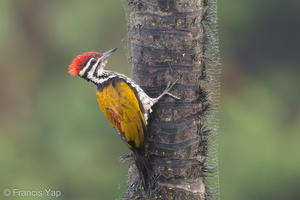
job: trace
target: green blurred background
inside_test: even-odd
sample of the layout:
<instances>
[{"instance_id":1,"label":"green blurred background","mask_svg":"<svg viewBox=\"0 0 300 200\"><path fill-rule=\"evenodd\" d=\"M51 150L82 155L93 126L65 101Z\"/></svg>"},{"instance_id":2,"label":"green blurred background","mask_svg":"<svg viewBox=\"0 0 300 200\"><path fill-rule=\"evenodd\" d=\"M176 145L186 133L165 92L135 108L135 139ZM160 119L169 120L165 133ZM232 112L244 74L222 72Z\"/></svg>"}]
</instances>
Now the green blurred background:
<instances>
[{"instance_id":1,"label":"green blurred background","mask_svg":"<svg viewBox=\"0 0 300 200\"><path fill-rule=\"evenodd\" d=\"M56 198L46 195L45 189L61 190L62 194L58 199L69 200L115 199L123 195L126 190L127 163L123 164L118 161L118 157L129 152L98 108L95 96L95 86L67 73L67 68L75 56L84 52L93 50L102 52L115 47L120 49L110 57L109 68L129 75L130 69L127 60L126 33L126 15L121 1L73 0L66 1L52 0L1 0L0 5L0 185L0 199L36 199L43 200ZM300 100L299 89L300 5L300 1L241 1L229 0L218 2L220 43L222 62L222 108L220 112L219 147L219 162L221 193L221 199L242 200L259 200L300 199ZM6 197L1 193L5 189L43 190L43 195L39 197L23 197L19 195Z\"/></svg>"}]
</instances>

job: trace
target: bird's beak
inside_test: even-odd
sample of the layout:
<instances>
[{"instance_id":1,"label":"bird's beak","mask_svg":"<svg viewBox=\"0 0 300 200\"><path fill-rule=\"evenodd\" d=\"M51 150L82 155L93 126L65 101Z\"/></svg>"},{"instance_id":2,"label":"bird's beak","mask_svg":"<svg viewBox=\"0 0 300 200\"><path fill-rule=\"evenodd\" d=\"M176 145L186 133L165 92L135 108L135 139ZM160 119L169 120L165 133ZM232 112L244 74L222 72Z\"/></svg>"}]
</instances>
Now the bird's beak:
<instances>
[{"instance_id":1,"label":"bird's beak","mask_svg":"<svg viewBox=\"0 0 300 200\"><path fill-rule=\"evenodd\" d=\"M101 59L101 61L103 61L115 51L119 48L115 48L113 49L112 49L103 53Z\"/></svg>"}]
</instances>

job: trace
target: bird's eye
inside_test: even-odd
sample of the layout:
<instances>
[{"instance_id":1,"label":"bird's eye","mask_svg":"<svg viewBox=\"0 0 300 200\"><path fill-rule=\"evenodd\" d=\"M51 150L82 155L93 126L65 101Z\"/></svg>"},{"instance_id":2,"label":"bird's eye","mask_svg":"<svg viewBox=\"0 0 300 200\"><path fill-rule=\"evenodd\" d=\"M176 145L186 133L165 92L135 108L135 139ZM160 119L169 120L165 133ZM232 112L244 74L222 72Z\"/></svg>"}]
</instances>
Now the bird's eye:
<instances>
[{"instance_id":1,"label":"bird's eye","mask_svg":"<svg viewBox=\"0 0 300 200\"><path fill-rule=\"evenodd\" d=\"M90 65L93 66L97 61L97 59L93 58L91 58L90 61Z\"/></svg>"}]
</instances>

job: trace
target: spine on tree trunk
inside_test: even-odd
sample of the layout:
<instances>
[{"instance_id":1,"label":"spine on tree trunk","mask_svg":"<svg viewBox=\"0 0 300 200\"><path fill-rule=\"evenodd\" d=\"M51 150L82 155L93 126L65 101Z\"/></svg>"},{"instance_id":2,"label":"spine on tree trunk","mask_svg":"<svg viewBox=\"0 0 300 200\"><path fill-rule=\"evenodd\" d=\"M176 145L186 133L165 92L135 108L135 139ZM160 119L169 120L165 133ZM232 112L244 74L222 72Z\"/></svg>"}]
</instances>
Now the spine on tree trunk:
<instances>
[{"instance_id":1,"label":"spine on tree trunk","mask_svg":"<svg viewBox=\"0 0 300 200\"><path fill-rule=\"evenodd\" d=\"M150 96L155 97L163 91L168 83L178 80L171 92L181 100L166 97L155 105L148 124L147 147L147 154L150 159L153 171L156 176L156 181L153 188L143 189L138 189L131 187L139 178L135 165L131 164L129 170L128 190L127 199L194 199L201 200L213 198L218 199L218 180L213 182L217 183L211 188L208 180L216 164L216 152L208 155L208 150L210 146L216 151L216 141L210 142L211 135L214 131L213 117L209 117L215 107L216 102L212 94L217 92L218 63L219 63L216 21L216 0L126 0L126 4L129 5L129 34L131 54L130 59L133 71L133 78L146 92ZM211 193L216 193L217 195L212 198Z\"/></svg>"}]
</instances>

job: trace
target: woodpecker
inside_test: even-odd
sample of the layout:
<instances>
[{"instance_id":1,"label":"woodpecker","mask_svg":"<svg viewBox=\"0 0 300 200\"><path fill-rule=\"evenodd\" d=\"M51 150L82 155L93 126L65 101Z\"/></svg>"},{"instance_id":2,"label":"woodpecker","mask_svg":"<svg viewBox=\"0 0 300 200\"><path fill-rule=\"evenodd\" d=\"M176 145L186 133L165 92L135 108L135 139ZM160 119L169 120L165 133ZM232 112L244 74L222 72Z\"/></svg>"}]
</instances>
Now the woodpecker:
<instances>
[{"instance_id":1,"label":"woodpecker","mask_svg":"<svg viewBox=\"0 0 300 200\"><path fill-rule=\"evenodd\" d=\"M142 183L142 187L145 188L153 184L154 178L149 159L145 154L145 136L147 133L147 124L148 116L152 111L151 107L160 100L163 96L168 95L177 99L179 98L169 92L176 82L176 81L172 84L169 83L164 91L158 97L154 98L149 97L141 87L130 78L122 74L104 69L107 63L107 58L118 48L115 48L103 53L93 52L87 52L77 56L72 62L69 68L69 73L74 76L78 76L88 81L93 82L96 86L96 97L99 105L105 116L116 130L129 149L133 152L133 157L139 173Z\"/></svg>"}]
</instances>

